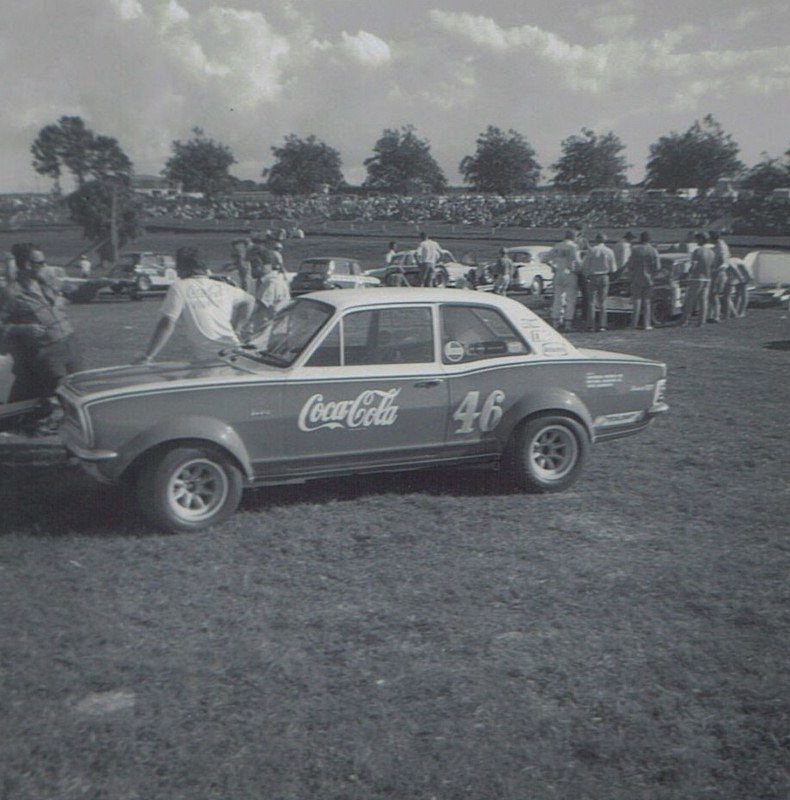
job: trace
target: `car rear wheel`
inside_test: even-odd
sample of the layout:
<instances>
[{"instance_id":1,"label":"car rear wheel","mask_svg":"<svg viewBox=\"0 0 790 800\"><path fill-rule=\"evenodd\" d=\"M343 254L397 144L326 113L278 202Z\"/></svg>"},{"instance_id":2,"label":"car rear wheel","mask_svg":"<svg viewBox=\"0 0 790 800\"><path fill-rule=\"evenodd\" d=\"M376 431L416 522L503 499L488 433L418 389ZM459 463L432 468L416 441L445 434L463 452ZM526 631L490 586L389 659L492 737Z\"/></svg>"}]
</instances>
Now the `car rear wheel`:
<instances>
[{"instance_id":1,"label":"car rear wheel","mask_svg":"<svg viewBox=\"0 0 790 800\"><path fill-rule=\"evenodd\" d=\"M588 455L589 443L587 432L580 423L569 417L550 415L544 415L526 421L517 428L511 444L512 471L518 486L525 491L532 493L558 492L568 488L575 482L582 469Z\"/></svg>"},{"instance_id":2,"label":"car rear wheel","mask_svg":"<svg viewBox=\"0 0 790 800\"><path fill-rule=\"evenodd\" d=\"M145 466L140 472L137 484L137 501L143 515L158 526L172 532L190 532L221 523L238 508L242 491L242 476L238 467L222 454L210 448L196 447L173 447Z\"/></svg>"},{"instance_id":3,"label":"car rear wheel","mask_svg":"<svg viewBox=\"0 0 790 800\"><path fill-rule=\"evenodd\" d=\"M657 326L664 326L669 324L672 319L672 313L669 298L661 297L653 301L652 308L652 322Z\"/></svg>"},{"instance_id":4,"label":"car rear wheel","mask_svg":"<svg viewBox=\"0 0 790 800\"><path fill-rule=\"evenodd\" d=\"M435 269L433 277L432 285L437 288L442 288L446 287L449 279L447 271L443 267L439 267Z\"/></svg>"},{"instance_id":5,"label":"car rear wheel","mask_svg":"<svg viewBox=\"0 0 790 800\"><path fill-rule=\"evenodd\" d=\"M543 283L543 279L539 276L535 276L530 286L530 293L535 296L542 296L544 287Z\"/></svg>"}]
</instances>

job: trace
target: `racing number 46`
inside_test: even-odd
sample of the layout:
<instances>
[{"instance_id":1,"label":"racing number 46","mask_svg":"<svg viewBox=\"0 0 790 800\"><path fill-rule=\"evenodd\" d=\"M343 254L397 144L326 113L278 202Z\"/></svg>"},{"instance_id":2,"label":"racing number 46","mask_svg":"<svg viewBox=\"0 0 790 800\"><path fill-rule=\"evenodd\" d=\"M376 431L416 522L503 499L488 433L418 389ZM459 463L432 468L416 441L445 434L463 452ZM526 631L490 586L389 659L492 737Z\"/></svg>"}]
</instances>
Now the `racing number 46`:
<instances>
[{"instance_id":1,"label":"racing number 46","mask_svg":"<svg viewBox=\"0 0 790 800\"><path fill-rule=\"evenodd\" d=\"M503 413L501 404L505 398L505 393L501 390L497 389L488 394L479 411L480 401L480 391L469 391L453 414L453 420L461 425L454 432L458 434L465 434L472 433L477 425L482 432L492 431L500 423Z\"/></svg>"}]
</instances>

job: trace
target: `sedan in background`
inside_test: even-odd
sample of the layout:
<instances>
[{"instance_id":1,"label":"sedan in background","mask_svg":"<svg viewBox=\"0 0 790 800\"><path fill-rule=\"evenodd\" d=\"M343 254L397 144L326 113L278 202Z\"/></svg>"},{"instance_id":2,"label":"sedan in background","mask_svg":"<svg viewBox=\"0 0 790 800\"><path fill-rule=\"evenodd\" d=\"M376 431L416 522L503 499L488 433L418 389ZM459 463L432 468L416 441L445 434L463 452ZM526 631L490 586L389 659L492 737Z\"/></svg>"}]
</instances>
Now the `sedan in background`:
<instances>
[{"instance_id":1,"label":"sedan in background","mask_svg":"<svg viewBox=\"0 0 790 800\"><path fill-rule=\"evenodd\" d=\"M343 257L316 257L303 260L290 282L291 295L296 296L310 292L329 289L370 288L381 286L380 280L365 273L357 260Z\"/></svg>"},{"instance_id":2,"label":"sedan in background","mask_svg":"<svg viewBox=\"0 0 790 800\"><path fill-rule=\"evenodd\" d=\"M420 286L420 268L416 260L416 250L407 250L394 254L391 263L384 267L368 270L366 274L378 278L385 286L395 286L402 285L402 276L410 286ZM452 252L442 248L440 259L434 271L433 287L462 288L473 284L474 266L457 261Z\"/></svg>"}]
</instances>

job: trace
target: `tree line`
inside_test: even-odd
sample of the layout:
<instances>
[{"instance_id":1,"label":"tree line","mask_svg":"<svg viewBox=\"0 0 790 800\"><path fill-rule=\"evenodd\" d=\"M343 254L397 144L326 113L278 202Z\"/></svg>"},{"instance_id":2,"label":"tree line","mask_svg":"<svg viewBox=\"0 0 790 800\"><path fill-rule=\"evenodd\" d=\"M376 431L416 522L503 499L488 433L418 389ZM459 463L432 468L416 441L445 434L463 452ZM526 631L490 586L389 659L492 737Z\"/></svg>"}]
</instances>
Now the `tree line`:
<instances>
[{"instance_id":1,"label":"tree line","mask_svg":"<svg viewBox=\"0 0 790 800\"><path fill-rule=\"evenodd\" d=\"M64 173L70 173L77 187L66 199L72 216L92 242L112 238L122 245L138 234L140 222L130 184L134 166L116 139L92 132L80 117L65 116L41 129L31 147L34 171L52 179L57 192ZM209 196L239 188L264 189L278 195L305 195L325 190L336 191L346 189L340 152L312 134L304 138L288 134L281 145L272 146L273 164L261 172L262 183L238 180L230 171L236 160L229 146L207 137L201 128L194 127L191 139L174 141L161 175L181 185L184 192L199 192ZM740 147L711 114L681 132L671 131L650 145L643 187L674 191L691 187L704 196L721 178L740 177L745 187L763 195L790 182L790 148L778 159L765 154L760 162L748 169L738 158ZM361 188L385 194L442 194L447 188L447 178L432 154L430 142L420 136L412 124L384 130L364 164L367 175ZM521 133L491 125L477 136L475 152L462 158L458 170L471 191L505 196L522 194L538 187L543 171L533 147ZM549 168L553 187L574 193L626 187L628 163L623 155L626 146L612 131L601 133L585 128L561 142L561 155Z\"/></svg>"}]
</instances>

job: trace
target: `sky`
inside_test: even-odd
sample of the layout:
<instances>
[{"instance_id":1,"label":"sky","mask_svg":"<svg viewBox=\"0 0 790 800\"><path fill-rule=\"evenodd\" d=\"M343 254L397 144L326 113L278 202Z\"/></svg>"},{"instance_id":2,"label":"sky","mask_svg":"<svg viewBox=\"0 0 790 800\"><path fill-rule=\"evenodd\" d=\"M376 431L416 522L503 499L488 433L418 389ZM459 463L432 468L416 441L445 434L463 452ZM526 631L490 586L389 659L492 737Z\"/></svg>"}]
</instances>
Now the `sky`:
<instances>
[{"instance_id":1,"label":"sky","mask_svg":"<svg viewBox=\"0 0 790 800\"><path fill-rule=\"evenodd\" d=\"M346 181L359 185L367 175L363 163L385 130L412 124L452 184L461 184L458 163L476 150L476 139L491 125L520 133L533 146L547 182L564 140L588 128L601 135L611 131L623 141L631 181L641 180L651 144L672 132L683 132L710 112L740 146L740 157L748 166L790 150L790 4L785 0L592 0L277 0L5 0L0 43L0 192L48 191L53 183L32 170L30 147L40 129L66 115L79 115L95 133L115 137L140 174L160 174L174 140L189 140L196 125L210 138L228 146L238 162L230 170L238 178L260 179L261 170L274 164L272 150L291 134L315 137L340 152Z\"/></svg>"}]
</instances>

